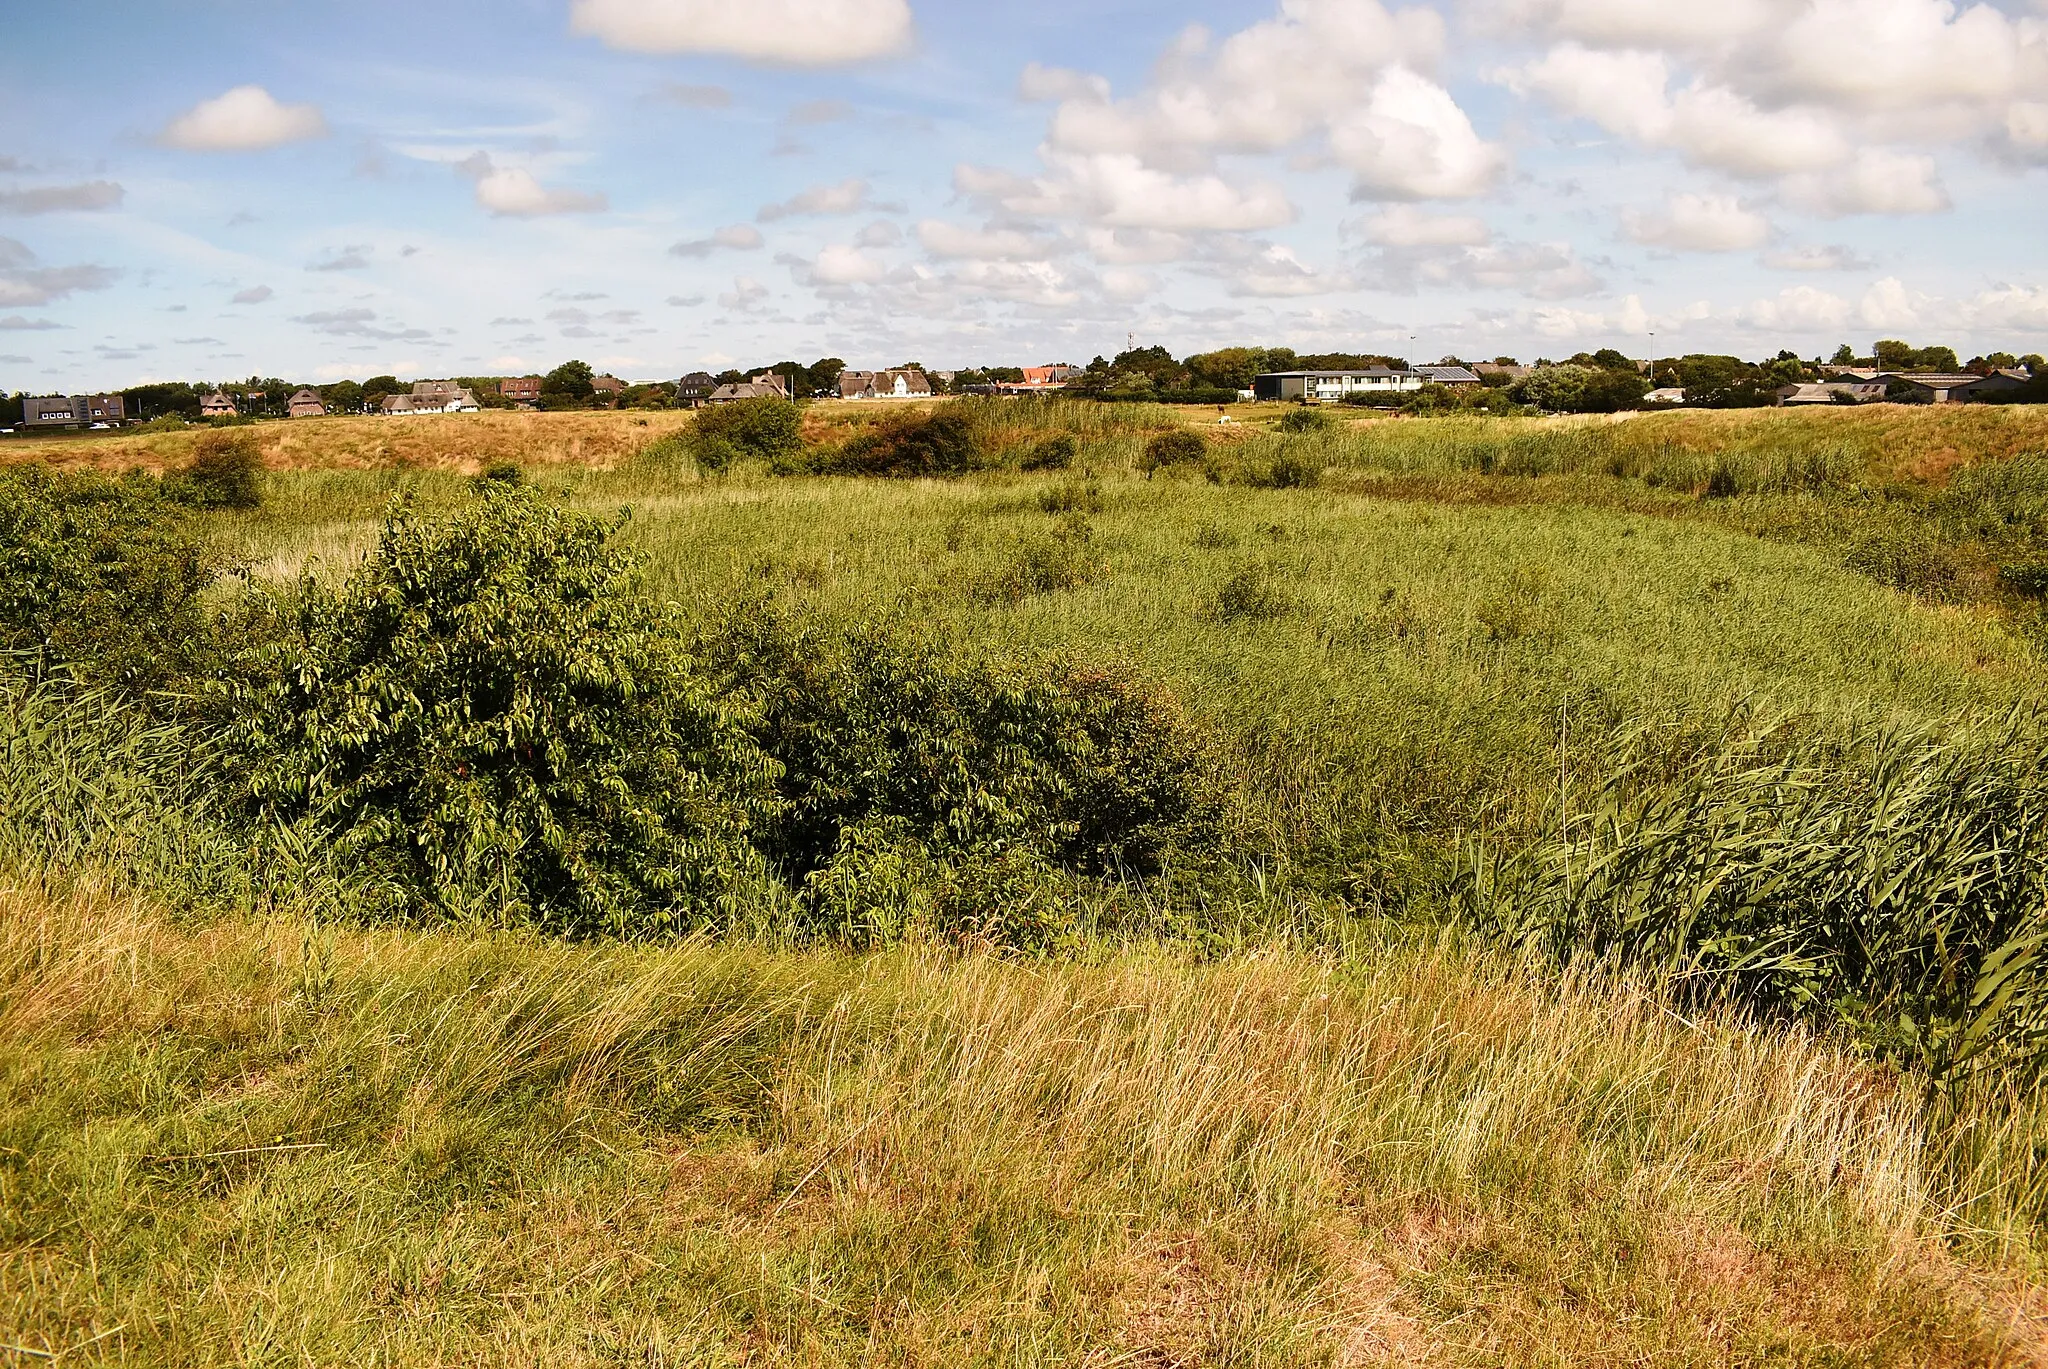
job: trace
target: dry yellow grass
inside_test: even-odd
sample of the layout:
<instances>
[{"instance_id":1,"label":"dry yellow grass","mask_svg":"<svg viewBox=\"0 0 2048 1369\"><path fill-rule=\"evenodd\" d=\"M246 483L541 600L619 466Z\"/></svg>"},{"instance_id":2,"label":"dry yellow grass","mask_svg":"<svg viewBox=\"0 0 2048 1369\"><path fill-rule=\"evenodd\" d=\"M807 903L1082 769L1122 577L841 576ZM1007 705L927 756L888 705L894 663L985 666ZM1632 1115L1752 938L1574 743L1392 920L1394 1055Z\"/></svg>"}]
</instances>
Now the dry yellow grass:
<instances>
[{"instance_id":1,"label":"dry yellow grass","mask_svg":"<svg viewBox=\"0 0 2048 1369\"><path fill-rule=\"evenodd\" d=\"M340 417L263 423L236 430L254 436L266 465L273 469L363 469L418 468L473 473L492 462L512 460L522 464L609 466L692 421L688 412L637 411L556 413L487 411L475 414L402 417ZM53 466L118 471L137 467L157 473L186 464L204 428L181 432L18 438L0 444L0 463L45 462Z\"/></svg>"},{"instance_id":2,"label":"dry yellow grass","mask_svg":"<svg viewBox=\"0 0 2048 1369\"><path fill-rule=\"evenodd\" d=\"M1407 947L1342 967L1276 948L1211 964L1135 949L1090 966L1010 963L926 947L866 959L690 945L662 950L563 946L505 934L431 936L312 928L290 920L177 925L132 900L14 885L0 889L0 1338L27 1358L140 1364L903 1365L2011 1365L2039 1362L2035 1290L2007 1269L1947 1254L1937 1148L1888 1079L1807 1039L1674 1018L1649 998L1584 982L1559 988L1456 949Z\"/></svg>"}]
</instances>

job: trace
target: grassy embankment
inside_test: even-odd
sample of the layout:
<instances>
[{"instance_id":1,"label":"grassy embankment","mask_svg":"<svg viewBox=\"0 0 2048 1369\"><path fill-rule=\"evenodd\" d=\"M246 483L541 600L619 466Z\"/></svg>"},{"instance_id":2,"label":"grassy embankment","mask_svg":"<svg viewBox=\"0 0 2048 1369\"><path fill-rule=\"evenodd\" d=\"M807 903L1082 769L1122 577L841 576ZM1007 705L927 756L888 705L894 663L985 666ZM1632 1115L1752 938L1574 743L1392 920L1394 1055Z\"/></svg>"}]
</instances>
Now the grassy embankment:
<instances>
[{"instance_id":1,"label":"grassy embankment","mask_svg":"<svg viewBox=\"0 0 2048 1369\"><path fill-rule=\"evenodd\" d=\"M77 1362L985 1363L1994 1364L2038 1359L2036 1098L1986 1085L1933 1114L1914 1085L1794 1033L1674 1015L1654 997L1585 981L1562 984L1451 939L1368 923L1341 957L1272 938L1202 962L1175 948L1100 948L1077 964L1015 964L918 948L866 959L750 948L570 948L504 933L426 935L318 928L289 915L181 914L93 882L97 831L44 877L34 830L14 834L0 973L1 1339ZM1750 536L1786 506L1840 518L1916 505L1957 467L2044 445L2023 414L1677 415L1588 424L1368 424L1294 441L1324 467L1319 489L1263 489L1130 468L1147 430L1186 415L1093 411L1076 472L927 484L697 476L671 455L586 469L520 450L471 451L457 418L403 471L347 456L276 476L264 511L224 519L268 574L349 558L393 491L455 502L466 463L512 458L581 503L631 506L653 589L700 608L765 590L843 616L893 611L970 647L1001 642L1134 661L1216 730L1258 822L1336 898L1397 913L1414 860L1464 833L1525 834L1620 719L1713 722L1745 698L1836 728L1875 718L1938 724L2040 700L2040 658L2002 599L1893 593L1825 537ZM1270 460L1281 439L1254 422L1227 438L1223 482ZM24 771L8 805L23 810L47 779ZM335 421L356 452L382 425Z\"/></svg>"}]
</instances>

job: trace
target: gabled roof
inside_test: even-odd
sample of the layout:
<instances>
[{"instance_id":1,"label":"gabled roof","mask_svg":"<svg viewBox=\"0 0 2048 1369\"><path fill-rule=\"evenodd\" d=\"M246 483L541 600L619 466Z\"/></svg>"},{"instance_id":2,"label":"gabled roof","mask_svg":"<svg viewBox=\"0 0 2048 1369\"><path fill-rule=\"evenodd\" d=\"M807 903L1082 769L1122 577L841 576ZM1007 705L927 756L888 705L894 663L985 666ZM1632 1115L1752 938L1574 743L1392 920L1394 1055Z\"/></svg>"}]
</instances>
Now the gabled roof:
<instances>
[{"instance_id":1,"label":"gabled roof","mask_svg":"<svg viewBox=\"0 0 2048 1369\"><path fill-rule=\"evenodd\" d=\"M1470 368L1460 365L1414 366L1413 371L1425 379L1443 383L1476 383L1479 379L1478 375Z\"/></svg>"}]
</instances>

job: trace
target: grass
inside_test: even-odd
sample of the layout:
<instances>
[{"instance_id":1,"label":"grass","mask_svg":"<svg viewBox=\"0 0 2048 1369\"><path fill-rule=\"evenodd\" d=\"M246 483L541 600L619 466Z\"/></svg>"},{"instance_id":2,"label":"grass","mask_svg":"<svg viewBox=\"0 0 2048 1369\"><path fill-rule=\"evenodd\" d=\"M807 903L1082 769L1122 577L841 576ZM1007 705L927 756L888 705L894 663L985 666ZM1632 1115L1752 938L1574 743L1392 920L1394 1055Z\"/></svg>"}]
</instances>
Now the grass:
<instances>
[{"instance_id":1,"label":"grass","mask_svg":"<svg viewBox=\"0 0 2048 1369\"><path fill-rule=\"evenodd\" d=\"M1938 1092L1837 1042L1468 941L1443 926L1432 881L1473 836L1520 848L1597 785L1610 736L1636 726L1698 742L1750 707L1819 742L1887 726L1929 736L2042 704L2042 642L2031 609L1984 574L2038 549L2025 453L2048 449L2048 421L2020 409L1646 415L1620 420L1408 421L1342 415L1329 432L1283 437L1278 406L1243 406L1225 430L1205 410L1017 403L977 411L987 447L1018 454L1060 430L1079 438L1073 470L938 482L702 476L637 415L462 416L408 425L436 445L394 453L381 419L281 425L264 509L209 515L264 577L350 562L393 497L453 507L479 466L507 458L576 505L630 510L650 590L703 615L765 596L846 621L883 618L966 651L1017 648L1116 663L1164 686L1215 739L1270 861L1249 876L1271 916L1226 935L1084 946L1058 962L914 945L866 956L769 944L576 945L481 929L397 933L311 917L295 870L253 875L200 822L170 823L122 786L161 783L146 730L95 725L91 698L9 699L0 758L0 1337L24 1362L179 1364L2001 1365L2044 1362L2048 1126L2038 1086L1981 1077ZM177 466L177 435L59 444L66 459ZM1211 459L1143 477L1143 444L1172 425L1203 427ZM883 408L824 404L807 411L813 441L840 441Z\"/></svg>"},{"instance_id":2,"label":"grass","mask_svg":"<svg viewBox=\"0 0 2048 1369\"><path fill-rule=\"evenodd\" d=\"M2028 1291L1984 1263L2025 1221L1992 1199L1960 1214L1951 1167L1899 1084L1807 1039L1673 1017L1650 996L1590 983L1555 985L1452 945L1403 943L1335 965L1280 946L1206 965L1161 950L1034 966L913 948L862 959L692 945L660 950L564 946L502 934L423 936L235 918L183 924L91 885L10 882L0 893L0 1326L24 1357L166 1365L341 1363L672 1364L2006 1364L2037 1350Z\"/></svg>"}]
</instances>

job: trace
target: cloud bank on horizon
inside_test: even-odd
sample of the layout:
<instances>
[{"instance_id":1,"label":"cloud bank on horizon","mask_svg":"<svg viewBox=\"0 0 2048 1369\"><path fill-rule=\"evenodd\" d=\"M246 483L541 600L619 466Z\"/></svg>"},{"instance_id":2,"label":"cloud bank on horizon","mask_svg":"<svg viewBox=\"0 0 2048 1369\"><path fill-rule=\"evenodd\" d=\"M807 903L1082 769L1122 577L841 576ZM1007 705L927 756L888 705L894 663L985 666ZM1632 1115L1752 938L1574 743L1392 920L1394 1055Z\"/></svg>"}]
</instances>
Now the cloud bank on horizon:
<instances>
[{"instance_id":1,"label":"cloud bank on horizon","mask_svg":"<svg viewBox=\"0 0 2048 1369\"><path fill-rule=\"evenodd\" d=\"M949 0L534 0L364 4L278 26L256 0L158 18L113 0L81 0L22 18L0 62L0 306L11 341L0 387L42 390L238 375L484 374L545 367L573 354L630 377L826 353L869 364L1082 360L1136 337L1184 352L1241 341L1412 355L1523 356L1611 345L1631 353L1817 351L1899 334L1974 350L2048 348L2048 0L1735 0L1685 8L1654 0L1210 0L998 9ZM36 59L88 37L125 75Z\"/></svg>"}]
</instances>

